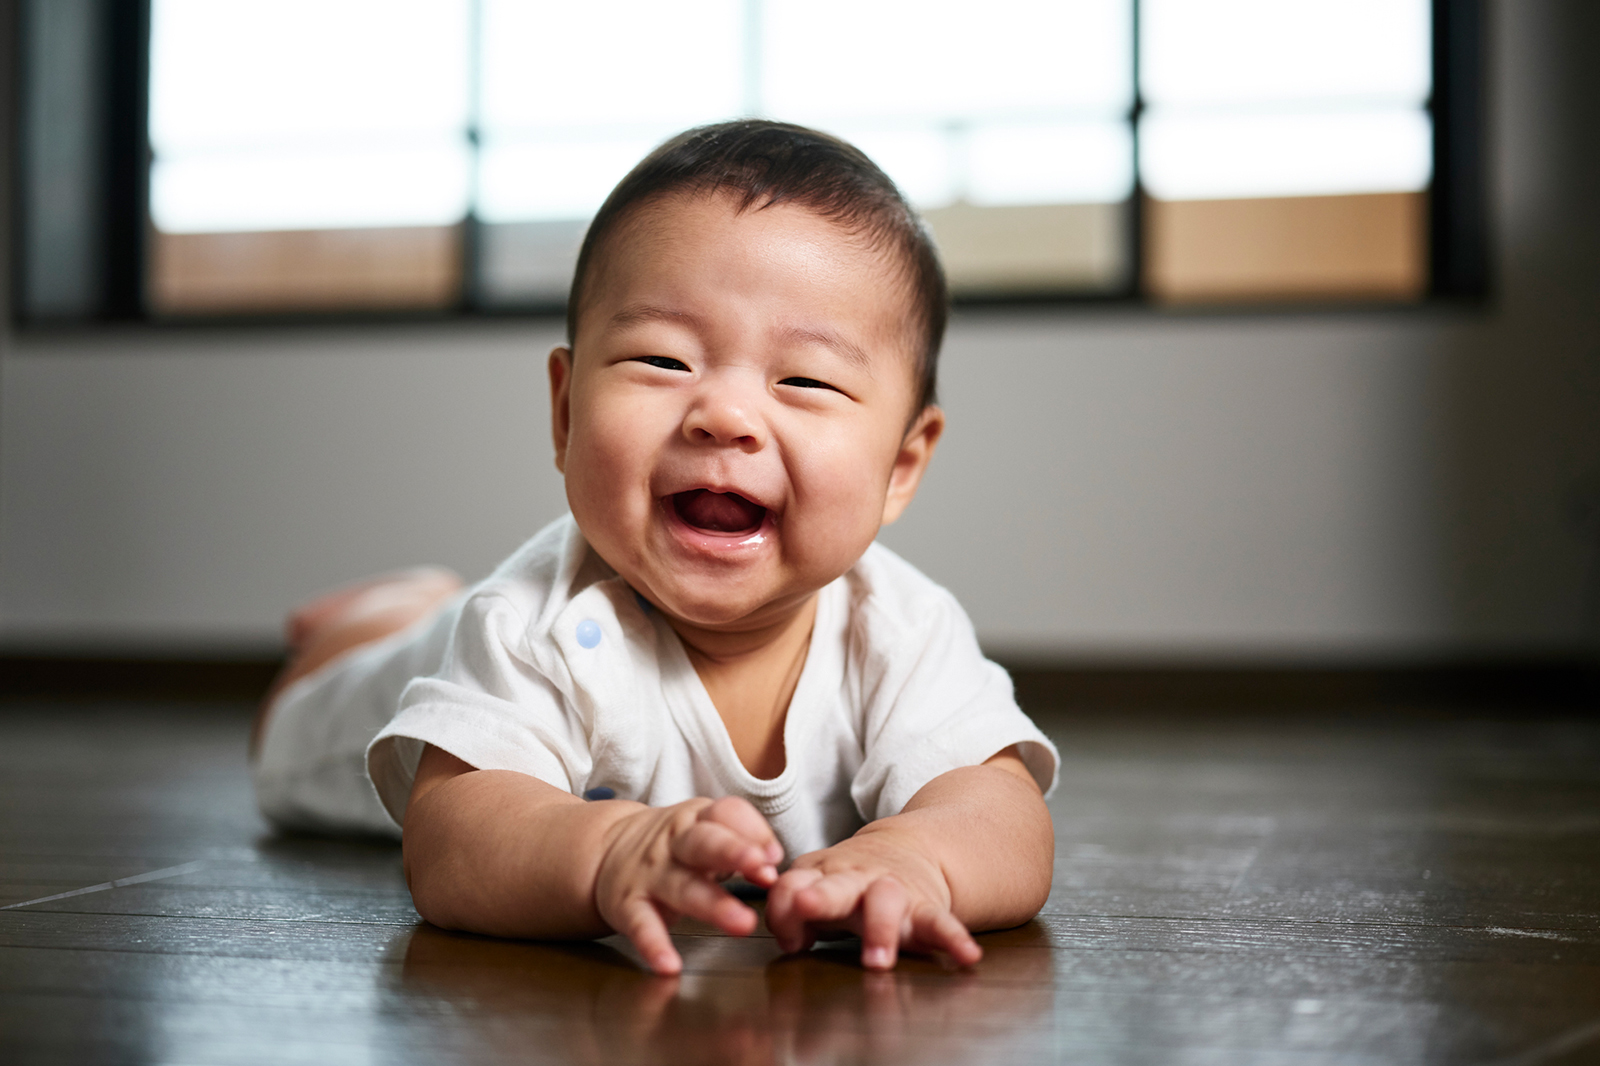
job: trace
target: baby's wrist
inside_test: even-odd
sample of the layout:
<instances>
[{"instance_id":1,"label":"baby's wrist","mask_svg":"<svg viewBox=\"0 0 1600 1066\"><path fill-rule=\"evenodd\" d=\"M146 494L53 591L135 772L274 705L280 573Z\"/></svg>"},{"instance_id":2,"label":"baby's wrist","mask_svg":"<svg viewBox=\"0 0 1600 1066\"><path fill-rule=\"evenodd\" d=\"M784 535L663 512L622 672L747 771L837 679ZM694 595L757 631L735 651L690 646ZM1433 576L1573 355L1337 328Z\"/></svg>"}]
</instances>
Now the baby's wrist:
<instances>
[{"instance_id":1,"label":"baby's wrist","mask_svg":"<svg viewBox=\"0 0 1600 1066\"><path fill-rule=\"evenodd\" d=\"M584 807L597 824L590 823L585 832L594 833L599 842L601 868L613 856L613 852L626 844L640 820L654 814L654 809L640 803L624 800L606 800L588 802Z\"/></svg>"}]
</instances>

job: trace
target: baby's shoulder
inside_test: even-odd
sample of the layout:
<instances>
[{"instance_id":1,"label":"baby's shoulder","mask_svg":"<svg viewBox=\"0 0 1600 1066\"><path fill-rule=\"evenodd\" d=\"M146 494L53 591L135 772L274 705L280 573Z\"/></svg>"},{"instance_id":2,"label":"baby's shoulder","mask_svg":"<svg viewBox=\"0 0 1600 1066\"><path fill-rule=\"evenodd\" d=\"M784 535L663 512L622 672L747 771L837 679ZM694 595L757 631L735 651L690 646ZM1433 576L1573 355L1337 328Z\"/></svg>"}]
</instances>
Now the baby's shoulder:
<instances>
[{"instance_id":1,"label":"baby's shoulder","mask_svg":"<svg viewBox=\"0 0 1600 1066\"><path fill-rule=\"evenodd\" d=\"M845 651L846 690L866 717L868 731L892 720L926 722L973 707L996 692L996 673L1003 680L1005 674L986 659L970 620L952 593L888 549L875 544L846 576L851 601Z\"/></svg>"},{"instance_id":2,"label":"baby's shoulder","mask_svg":"<svg viewBox=\"0 0 1600 1066\"><path fill-rule=\"evenodd\" d=\"M878 649L902 648L907 643L928 642L935 633L952 628L970 632L970 623L954 595L884 545L874 542L843 580L849 596L849 628L854 639Z\"/></svg>"},{"instance_id":3,"label":"baby's shoulder","mask_svg":"<svg viewBox=\"0 0 1600 1066\"><path fill-rule=\"evenodd\" d=\"M525 630L549 614L559 612L571 598L576 583L584 579L584 570L592 568L593 555L570 515L566 515L544 527L508 557L488 576L471 589L466 596L467 613L500 615L515 620L519 628Z\"/></svg>"}]
</instances>

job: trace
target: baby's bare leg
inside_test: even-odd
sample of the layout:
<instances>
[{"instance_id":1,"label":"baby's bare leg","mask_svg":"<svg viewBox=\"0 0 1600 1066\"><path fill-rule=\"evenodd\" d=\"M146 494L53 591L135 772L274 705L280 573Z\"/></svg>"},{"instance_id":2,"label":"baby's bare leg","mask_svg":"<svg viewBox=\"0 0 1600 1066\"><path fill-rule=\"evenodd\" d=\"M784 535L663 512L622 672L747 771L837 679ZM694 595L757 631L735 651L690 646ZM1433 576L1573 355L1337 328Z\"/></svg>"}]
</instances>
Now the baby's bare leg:
<instances>
[{"instance_id":1,"label":"baby's bare leg","mask_svg":"<svg viewBox=\"0 0 1600 1066\"><path fill-rule=\"evenodd\" d=\"M258 711L252 733L250 749L254 755L277 696L291 684L348 651L396 633L429 616L462 588L461 578L445 568L423 567L378 575L316 597L291 613L286 622L286 636L290 651L286 665L271 686Z\"/></svg>"}]
</instances>

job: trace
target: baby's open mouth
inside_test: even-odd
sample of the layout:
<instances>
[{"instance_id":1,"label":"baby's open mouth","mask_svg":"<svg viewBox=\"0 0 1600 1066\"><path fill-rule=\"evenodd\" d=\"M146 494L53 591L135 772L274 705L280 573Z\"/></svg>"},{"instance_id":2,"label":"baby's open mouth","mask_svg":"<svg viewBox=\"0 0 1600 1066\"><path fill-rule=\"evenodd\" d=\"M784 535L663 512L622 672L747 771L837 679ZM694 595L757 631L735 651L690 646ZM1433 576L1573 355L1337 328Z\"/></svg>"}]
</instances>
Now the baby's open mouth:
<instances>
[{"instance_id":1,"label":"baby's open mouth","mask_svg":"<svg viewBox=\"0 0 1600 1066\"><path fill-rule=\"evenodd\" d=\"M673 494L671 500L675 512L687 525L700 530L724 535L755 532L765 520L766 509L735 493L716 493L702 488Z\"/></svg>"}]
</instances>

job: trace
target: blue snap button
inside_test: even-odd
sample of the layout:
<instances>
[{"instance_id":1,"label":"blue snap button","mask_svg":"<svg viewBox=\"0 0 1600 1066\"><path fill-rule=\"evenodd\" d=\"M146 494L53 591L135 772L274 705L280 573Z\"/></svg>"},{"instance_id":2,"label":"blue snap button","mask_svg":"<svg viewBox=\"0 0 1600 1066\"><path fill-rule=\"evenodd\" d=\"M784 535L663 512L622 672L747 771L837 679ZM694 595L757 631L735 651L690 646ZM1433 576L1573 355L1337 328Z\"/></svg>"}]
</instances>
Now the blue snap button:
<instances>
[{"instance_id":1,"label":"blue snap button","mask_svg":"<svg viewBox=\"0 0 1600 1066\"><path fill-rule=\"evenodd\" d=\"M609 800L615 798L616 794L615 790L609 787L603 786L599 786L590 789L583 793L583 798L587 801L598 801Z\"/></svg>"},{"instance_id":2,"label":"blue snap button","mask_svg":"<svg viewBox=\"0 0 1600 1066\"><path fill-rule=\"evenodd\" d=\"M579 623L576 629L576 635L578 642L583 648L591 649L597 646L601 640L602 632L598 623L591 619L585 619Z\"/></svg>"}]
</instances>

